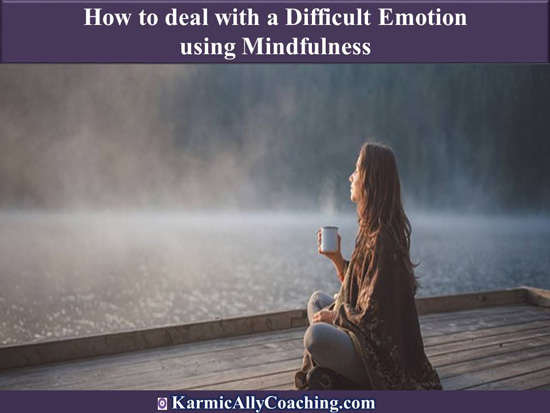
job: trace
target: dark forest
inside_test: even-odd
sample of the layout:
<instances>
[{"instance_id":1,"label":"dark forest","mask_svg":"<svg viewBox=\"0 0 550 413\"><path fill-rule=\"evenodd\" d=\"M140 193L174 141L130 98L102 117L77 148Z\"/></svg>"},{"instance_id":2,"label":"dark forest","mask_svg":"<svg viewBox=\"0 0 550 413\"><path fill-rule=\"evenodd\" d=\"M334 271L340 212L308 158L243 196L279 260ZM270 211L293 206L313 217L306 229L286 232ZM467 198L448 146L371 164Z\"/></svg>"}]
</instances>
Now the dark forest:
<instances>
[{"instance_id":1,"label":"dark forest","mask_svg":"<svg viewBox=\"0 0 550 413\"><path fill-rule=\"evenodd\" d=\"M339 211L350 209L348 179L361 143L368 138L391 144L398 158L406 205L414 209L493 213L547 213L550 205L550 70L547 66L419 65L339 65L55 66L7 66L0 67L0 207L12 209L126 208L215 209L327 209Z\"/></svg>"}]
</instances>

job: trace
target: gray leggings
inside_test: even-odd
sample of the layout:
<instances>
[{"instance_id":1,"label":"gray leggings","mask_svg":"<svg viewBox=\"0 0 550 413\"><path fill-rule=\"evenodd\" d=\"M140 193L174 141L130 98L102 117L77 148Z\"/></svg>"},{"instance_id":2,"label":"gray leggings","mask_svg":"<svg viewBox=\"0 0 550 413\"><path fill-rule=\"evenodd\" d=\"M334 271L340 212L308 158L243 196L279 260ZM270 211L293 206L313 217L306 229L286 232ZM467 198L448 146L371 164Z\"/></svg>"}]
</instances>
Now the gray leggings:
<instances>
[{"instance_id":1,"label":"gray leggings","mask_svg":"<svg viewBox=\"0 0 550 413\"><path fill-rule=\"evenodd\" d=\"M348 334L332 325L327 323L321 322L312 324L312 320L313 314L330 305L335 300L327 294L321 291L317 291L310 298L307 308L308 317L310 325L305 334L304 339L304 347L320 367L328 368L357 383L367 385L369 381L361 360L357 355L351 339Z\"/></svg>"}]
</instances>

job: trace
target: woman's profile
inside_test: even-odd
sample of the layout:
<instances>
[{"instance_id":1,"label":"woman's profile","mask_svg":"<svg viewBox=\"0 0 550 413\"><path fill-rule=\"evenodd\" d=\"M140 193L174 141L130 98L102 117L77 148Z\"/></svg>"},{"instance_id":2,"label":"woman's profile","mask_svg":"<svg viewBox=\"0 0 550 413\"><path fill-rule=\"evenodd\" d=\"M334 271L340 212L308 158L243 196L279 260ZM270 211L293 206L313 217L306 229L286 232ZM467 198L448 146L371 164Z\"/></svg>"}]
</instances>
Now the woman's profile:
<instances>
[{"instance_id":1,"label":"woman's profile","mask_svg":"<svg viewBox=\"0 0 550 413\"><path fill-rule=\"evenodd\" d=\"M301 370L295 376L296 389L349 388L387 390L441 389L439 376L425 355L414 297L418 286L410 256L410 244L411 226L402 206L400 183L395 155L389 146L369 142L362 146L354 171L350 177L350 200L356 203L359 227L350 261L344 260L340 250L340 237L338 236L338 251L329 253L320 252L332 261L342 284L336 299L320 291L313 294L308 304L308 316L310 323L304 338L305 353Z\"/></svg>"}]
</instances>

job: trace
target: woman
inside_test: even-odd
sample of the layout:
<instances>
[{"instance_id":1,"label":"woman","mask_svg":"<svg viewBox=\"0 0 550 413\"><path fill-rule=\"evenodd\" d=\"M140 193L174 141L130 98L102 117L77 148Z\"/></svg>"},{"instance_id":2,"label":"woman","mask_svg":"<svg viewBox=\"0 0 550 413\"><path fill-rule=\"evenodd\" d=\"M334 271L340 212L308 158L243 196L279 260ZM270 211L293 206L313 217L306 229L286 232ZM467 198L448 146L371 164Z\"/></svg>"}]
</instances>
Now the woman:
<instances>
[{"instance_id":1,"label":"woman","mask_svg":"<svg viewBox=\"0 0 550 413\"><path fill-rule=\"evenodd\" d=\"M350 262L344 260L339 247L337 253L321 253L332 261L342 284L335 301L329 296L321 292L313 294L308 305L309 326L304 338L305 353L302 368L296 375L295 384L298 389L335 387L335 379L340 378L339 388L357 388L381 390L441 389L439 377L425 356L414 297L418 286L409 252L411 227L402 207L400 185L396 160L392 148L374 143L367 143L362 146L354 171L349 179L351 184L351 201L356 203L359 228Z\"/></svg>"}]
</instances>

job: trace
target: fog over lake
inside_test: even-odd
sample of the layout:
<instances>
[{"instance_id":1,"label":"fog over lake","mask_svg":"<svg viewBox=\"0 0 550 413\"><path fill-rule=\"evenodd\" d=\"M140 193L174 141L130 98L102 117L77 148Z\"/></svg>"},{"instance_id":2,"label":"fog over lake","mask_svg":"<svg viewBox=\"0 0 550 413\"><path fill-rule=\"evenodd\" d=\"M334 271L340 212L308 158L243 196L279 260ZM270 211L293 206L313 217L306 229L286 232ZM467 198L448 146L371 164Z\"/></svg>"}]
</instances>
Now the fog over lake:
<instances>
[{"instance_id":1,"label":"fog over lake","mask_svg":"<svg viewBox=\"0 0 550 413\"><path fill-rule=\"evenodd\" d=\"M304 307L310 294L316 290L337 292L339 285L331 262L317 253L314 236L317 225L338 225L343 238L343 253L350 257L357 225L353 215L271 214L136 214L106 213L86 214L2 213L0 217L0 253L2 288L0 295L0 341L3 345L63 337L88 335L237 316ZM416 271L422 286L417 297L516 287L523 285L550 288L550 221L538 218L499 218L456 216L438 216L417 214L411 217L413 225L412 257L419 265Z\"/></svg>"}]
</instances>

